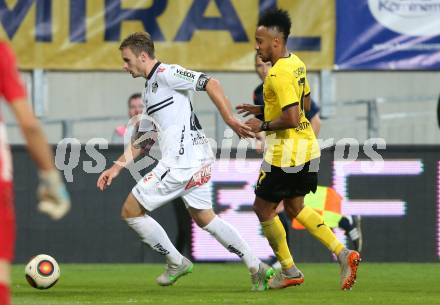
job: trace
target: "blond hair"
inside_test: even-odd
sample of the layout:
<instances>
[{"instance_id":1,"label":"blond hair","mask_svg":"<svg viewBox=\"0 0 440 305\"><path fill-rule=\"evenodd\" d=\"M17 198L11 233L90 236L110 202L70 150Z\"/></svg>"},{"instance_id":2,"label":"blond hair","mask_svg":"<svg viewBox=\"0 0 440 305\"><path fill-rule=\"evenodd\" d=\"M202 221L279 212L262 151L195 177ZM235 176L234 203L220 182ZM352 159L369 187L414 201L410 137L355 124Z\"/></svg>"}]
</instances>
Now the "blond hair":
<instances>
[{"instance_id":1,"label":"blond hair","mask_svg":"<svg viewBox=\"0 0 440 305\"><path fill-rule=\"evenodd\" d=\"M155 52L154 43L151 36L148 32L136 32L131 34L124 39L121 43L119 49L122 50L125 48L129 48L137 57L142 51L147 53L151 59L155 59Z\"/></svg>"}]
</instances>

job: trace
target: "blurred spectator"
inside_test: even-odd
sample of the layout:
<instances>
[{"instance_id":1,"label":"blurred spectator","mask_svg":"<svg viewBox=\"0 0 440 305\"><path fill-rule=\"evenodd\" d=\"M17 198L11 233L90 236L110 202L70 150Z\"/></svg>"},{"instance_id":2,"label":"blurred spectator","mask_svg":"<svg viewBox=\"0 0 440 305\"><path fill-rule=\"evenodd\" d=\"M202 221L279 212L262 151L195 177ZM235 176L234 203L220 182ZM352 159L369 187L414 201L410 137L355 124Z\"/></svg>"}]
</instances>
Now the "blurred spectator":
<instances>
[{"instance_id":1,"label":"blurred spectator","mask_svg":"<svg viewBox=\"0 0 440 305\"><path fill-rule=\"evenodd\" d=\"M53 155L40 125L27 101L25 89L18 73L14 54L5 42L0 42L0 99L5 101L12 111L20 127L25 139L29 153L37 166L39 171L38 209L56 220L61 218L70 210L70 199L59 172L55 169ZM15 216L13 198L12 162L6 135L6 129L0 117L0 305L10 305L10 295L9 291L10 281L10 264L14 257L15 235Z\"/></svg>"},{"instance_id":2,"label":"blurred spectator","mask_svg":"<svg viewBox=\"0 0 440 305\"><path fill-rule=\"evenodd\" d=\"M116 127L113 133L112 137L111 142L117 144L121 144L128 145L127 141L130 141L133 133L134 129L135 122L129 121L130 123ZM141 93L135 93L130 96L128 100L128 115L130 120L137 115L143 114L144 106Z\"/></svg>"}]
</instances>

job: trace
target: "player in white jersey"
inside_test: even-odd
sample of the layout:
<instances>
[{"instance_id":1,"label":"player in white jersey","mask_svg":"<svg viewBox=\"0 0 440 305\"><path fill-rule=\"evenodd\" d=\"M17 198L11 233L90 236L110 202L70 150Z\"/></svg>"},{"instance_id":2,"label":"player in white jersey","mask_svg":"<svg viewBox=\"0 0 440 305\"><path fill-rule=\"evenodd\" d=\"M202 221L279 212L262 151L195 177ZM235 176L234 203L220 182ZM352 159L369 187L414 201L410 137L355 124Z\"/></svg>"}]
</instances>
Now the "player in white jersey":
<instances>
[{"instance_id":1,"label":"player in white jersey","mask_svg":"<svg viewBox=\"0 0 440 305\"><path fill-rule=\"evenodd\" d=\"M125 63L123 68L134 77L143 77L147 79L143 96L145 106L144 117L139 126L139 132L147 132L156 134L162 156L157 166L140 180L128 196L122 208L122 217L127 223L152 249L165 256L167 261L167 269L156 280L159 285L171 285L181 276L192 272L193 264L174 247L163 228L148 213L178 197L182 197L191 216L198 226L209 232L229 251L238 255L250 270L253 290L265 290L269 279L273 274L273 270L262 262L253 254L248 245L231 225L220 218L213 212L211 199L210 164L215 160L211 148L191 105L190 91L206 91L227 124L241 137L250 137L254 136L245 125L233 117L230 102L225 96L219 82L201 73L184 69L180 66L163 64L155 58L153 41L148 33L138 32L127 37L120 45L121 56ZM97 182L98 189L104 190L127 164L140 155L141 151L134 142L115 163L112 167L102 173Z\"/></svg>"}]
</instances>

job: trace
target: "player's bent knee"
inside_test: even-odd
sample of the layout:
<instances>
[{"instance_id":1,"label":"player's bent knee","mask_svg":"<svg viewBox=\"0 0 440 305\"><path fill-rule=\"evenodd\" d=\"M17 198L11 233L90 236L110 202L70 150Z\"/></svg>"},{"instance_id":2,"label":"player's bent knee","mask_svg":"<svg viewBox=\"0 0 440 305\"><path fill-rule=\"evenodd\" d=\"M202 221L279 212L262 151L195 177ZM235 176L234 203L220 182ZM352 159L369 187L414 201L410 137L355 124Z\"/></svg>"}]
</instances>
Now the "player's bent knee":
<instances>
[{"instance_id":1,"label":"player's bent knee","mask_svg":"<svg viewBox=\"0 0 440 305\"><path fill-rule=\"evenodd\" d=\"M142 216L146 214L146 210L142 207L134 196L130 193L124 203L122 207L121 214L121 218L125 220L128 218L138 217Z\"/></svg>"},{"instance_id":2,"label":"player's bent knee","mask_svg":"<svg viewBox=\"0 0 440 305\"><path fill-rule=\"evenodd\" d=\"M198 209L190 208L188 209L194 222L202 229L208 225L216 216L212 209L204 209L202 210Z\"/></svg>"},{"instance_id":3,"label":"player's bent knee","mask_svg":"<svg viewBox=\"0 0 440 305\"><path fill-rule=\"evenodd\" d=\"M300 200L302 199L297 199L293 200L285 201L284 208L285 206L285 210L289 218L296 218L297 215L301 212L304 207L303 201Z\"/></svg>"},{"instance_id":4,"label":"player's bent knee","mask_svg":"<svg viewBox=\"0 0 440 305\"><path fill-rule=\"evenodd\" d=\"M257 198L253 206L253 209L260 221L261 222L266 221L273 218L276 214L275 210L274 205L268 202L266 202L258 198Z\"/></svg>"}]
</instances>

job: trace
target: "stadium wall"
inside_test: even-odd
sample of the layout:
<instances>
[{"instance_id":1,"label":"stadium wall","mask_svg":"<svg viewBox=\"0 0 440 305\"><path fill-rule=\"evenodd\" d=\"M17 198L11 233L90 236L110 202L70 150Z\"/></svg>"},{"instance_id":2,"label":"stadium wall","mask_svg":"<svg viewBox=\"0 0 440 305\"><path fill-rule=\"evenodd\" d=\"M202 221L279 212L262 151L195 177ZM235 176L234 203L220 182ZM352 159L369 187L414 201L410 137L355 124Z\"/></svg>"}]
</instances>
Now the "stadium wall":
<instances>
[{"instance_id":1,"label":"stadium wall","mask_svg":"<svg viewBox=\"0 0 440 305\"><path fill-rule=\"evenodd\" d=\"M385 138L388 144L433 144L440 143L440 137L435 116L436 110L437 98L440 93L440 73L432 71L382 72L363 72L332 72L328 91L321 93L321 75L313 72L309 74L313 97L318 101L331 101L332 103L326 111L326 119L322 121L321 137L338 139L350 137L362 142L367 138L366 105L348 105L344 102L362 99L387 98L377 106L380 114L379 136ZM133 93L143 89L144 79L133 79L124 72L62 72L48 71L45 76L46 112L43 119L69 119L95 117L127 116L127 97ZM253 90L259 81L255 73L251 72L230 73L226 72L210 73L221 81L233 105L251 101ZM75 124L73 135L83 143L92 138L99 137L110 140L114 127L127 122L126 120L106 121L81 123ZM194 95L194 106L199 113L199 118L209 137L215 137L214 107L205 93ZM51 143L58 143L61 139L61 125L44 125ZM10 143L24 143L16 127L8 127ZM2 106L7 121L12 123L12 118L6 107ZM32 78L30 74L23 73L28 85ZM430 97L428 101L423 97Z\"/></svg>"},{"instance_id":2,"label":"stadium wall","mask_svg":"<svg viewBox=\"0 0 440 305\"><path fill-rule=\"evenodd\" d=\"M387 262L395 261L408 262L437 262L440 258L440 200L437 193L440 188L440 146L388 146L386 150L362 146L358 149L354 146L324 149L321 160L319 184L332 186L343 195L342 212L346 215L361 215L364 241L363 256L366 261ZM35 189L37 185L37 174L23 146L13 146L18 240L16 250L16 263L23 263L35 254L44 253L52 255L62 262L163 262L161 257L139 242L136 236L120 218L121 204L136 181L124 170L108 190L102 193L97 190L96 183L99 173L88 173L84 171L85 161L92 161L91 166L97 168L96 160L88 155L83 145L78 163L66 158L66 164L73 162L78 165L73 169L72 182L67 183L73 202L72 211L60 222L54 222L36 211ZM252 185L257 174L261 157L249 152L246 160L238 158L234 159L235 165L226 175L218 170L214 170L212 179L214 188L213 197L218 214L232 223L243 234L250 234L251 238L245 238L261 257L266 258L270 255L267 244L263 247L256 247L264 239L260 234L256 218L251 209L253 198ZM304 231L292 231L290 243L297 262L327 262L333 259L326 249ZM228 261L236 258L223 250L214 240L201 236L197 228L193 227L192 253L198 261L222 260ZM171 205L167 205L152 213L153 217L161 223L174 241L177 231L175 213ZM106 166L120 154L121 146L111 146L107 149L97 149L108 161ZM381 155L384 163L371 161L375 151ZM235 191L224 197L222 191ZM359 150L359 157L355 159L352 154ZM238 168L246 168L248 173L241 173ZM337 232L340 239L344 241L344 236Z\"/></svg>"}]
</instances>

